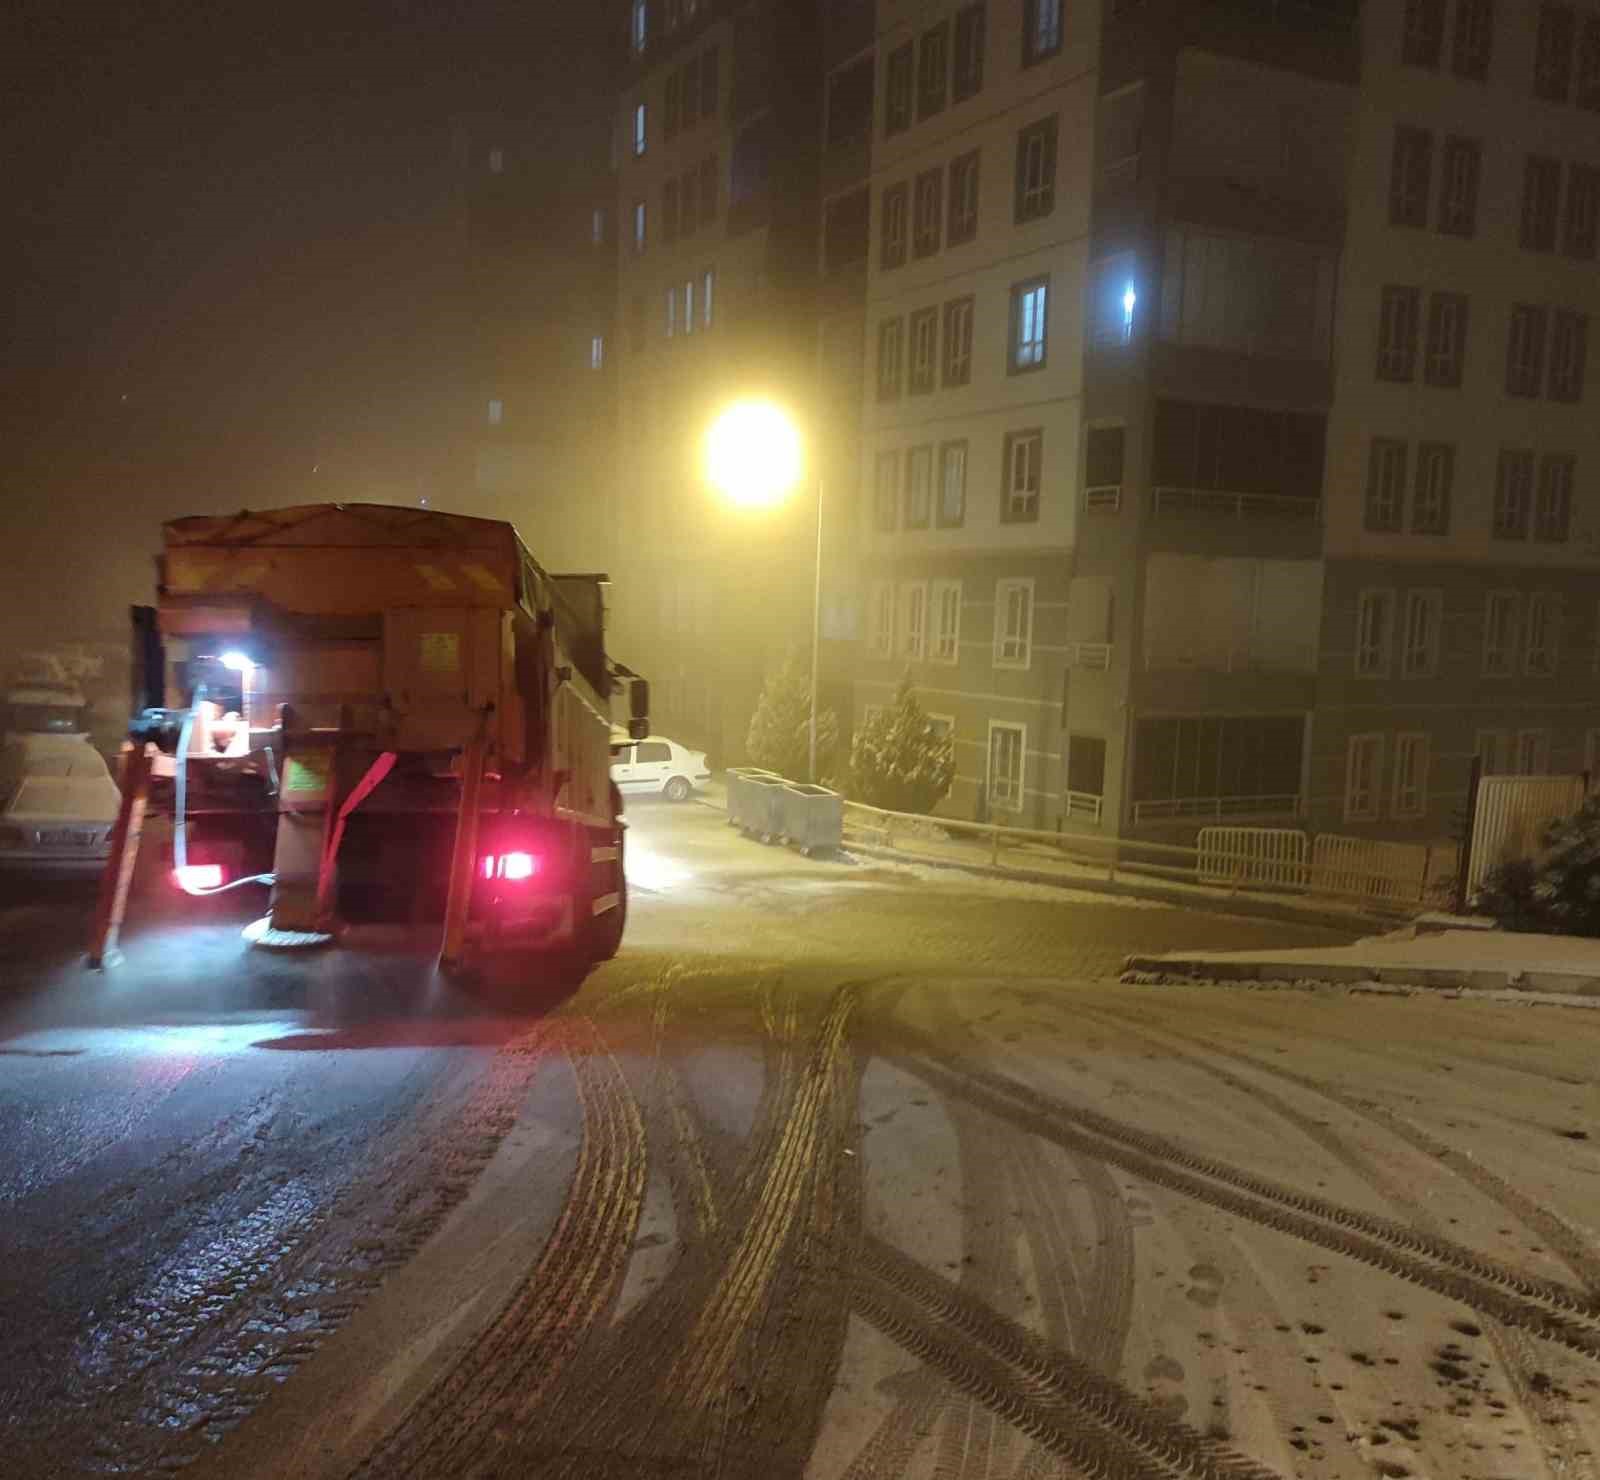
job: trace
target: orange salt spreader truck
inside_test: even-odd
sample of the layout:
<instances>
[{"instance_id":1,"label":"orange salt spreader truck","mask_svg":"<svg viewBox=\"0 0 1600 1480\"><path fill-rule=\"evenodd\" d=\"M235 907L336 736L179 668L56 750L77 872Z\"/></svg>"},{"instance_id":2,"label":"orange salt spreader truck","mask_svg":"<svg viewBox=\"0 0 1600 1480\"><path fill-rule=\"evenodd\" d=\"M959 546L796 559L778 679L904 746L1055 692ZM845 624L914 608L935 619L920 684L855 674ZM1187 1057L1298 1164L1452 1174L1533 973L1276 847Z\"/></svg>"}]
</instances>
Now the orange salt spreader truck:
<instances>
[{"instance_id":1,"label":"orange salt spreader truck","mask_svg":"<svg viewBox=\"0 0 1600 1480\"><path fill-rule=\"evenodd\" d=\"M133 608L136 711L124 751L123 795L88 952L91 966L114 962L147 813L171 815L170 885L196 898L247 885L270 890L269 912L245 936L266 947L328 944L350 925L399 923L438 931L441 965L458 970L499 949L546 948L605 960L619 949L626 911L621 798L610 778L613 694L629 690L627 736L648 734L648 684L605 653L605 576L547 574L507 522L385 505L323 504L173 520L164 526L156 606Z\"/></svg>"}]
</instances>

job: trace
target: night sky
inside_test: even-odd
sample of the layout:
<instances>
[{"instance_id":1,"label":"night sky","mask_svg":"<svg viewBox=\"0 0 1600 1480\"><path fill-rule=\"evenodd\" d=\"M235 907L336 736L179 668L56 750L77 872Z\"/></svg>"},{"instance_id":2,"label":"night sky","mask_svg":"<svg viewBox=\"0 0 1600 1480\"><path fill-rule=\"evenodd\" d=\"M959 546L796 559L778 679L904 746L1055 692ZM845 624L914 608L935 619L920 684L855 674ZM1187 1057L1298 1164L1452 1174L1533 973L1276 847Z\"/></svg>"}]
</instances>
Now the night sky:
<instances>
[{"instance_id":1,"label":"night sky","mask_svg":"<svg viewBox=\"0 0 1600 1480\"><path fill-rule=\"evenodd\" d=\"M122 6L12 0L0 22L0 55L6 58L0 275L12 293L1 412L5 599L0 608L0 659L21 642L120 637L126 601L151 598L149 567L161 519L185 513L331 498L447 502L465 472L462 438L474 403L456 141L486 112L555 130L576 89L592 88L603 6L518 5L507 0L340 0L336 3L206 4L153 0Z\"/></svg>"}]
</instances>

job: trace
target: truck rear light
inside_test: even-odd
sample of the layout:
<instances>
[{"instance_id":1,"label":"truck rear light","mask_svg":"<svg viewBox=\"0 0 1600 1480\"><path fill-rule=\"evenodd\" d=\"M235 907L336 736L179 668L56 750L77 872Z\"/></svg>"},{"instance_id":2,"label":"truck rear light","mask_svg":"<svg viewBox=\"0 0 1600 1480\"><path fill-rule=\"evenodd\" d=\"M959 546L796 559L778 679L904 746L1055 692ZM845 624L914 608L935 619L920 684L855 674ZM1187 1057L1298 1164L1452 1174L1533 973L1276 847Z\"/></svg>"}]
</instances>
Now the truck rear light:
<instances>
[{"instance_id":1,"label":"truck rear light","mask_svg":"<svg viewBox=\"0 0 1600 1480\"><path fill-rule=\"evenodd\" d=\"M173 869L174 880L180 889L191 894L220 887L225 880L222 865L214 864L191 864Z\"/></svg>"},{"instance_id":2,"label":"truck rear light","mask_svg":"<svg viewBox=\"0 0 1600 1480\"><path fill-rule=\"evenodd\" d=\"M539 871L539 859L529 852L514 851L500 855L487 855L481 861L483 877L489 880L499 879L510 882L524 882L534 877Z\"/></svg>"}]
</instances>

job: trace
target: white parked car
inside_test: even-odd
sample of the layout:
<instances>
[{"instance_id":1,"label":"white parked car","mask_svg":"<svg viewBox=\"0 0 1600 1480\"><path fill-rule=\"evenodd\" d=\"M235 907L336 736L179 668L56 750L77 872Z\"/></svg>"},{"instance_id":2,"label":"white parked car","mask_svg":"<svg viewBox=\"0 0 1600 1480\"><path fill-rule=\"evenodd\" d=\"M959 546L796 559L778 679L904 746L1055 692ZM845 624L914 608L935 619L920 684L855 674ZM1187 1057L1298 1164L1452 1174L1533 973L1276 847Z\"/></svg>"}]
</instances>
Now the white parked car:
<instances>
[{"instance_id":1,"label":"white parked car","mask_svg":"<svg viewBox=\"0 0 1600 1480\"><path fill-rule=\"evenodd\" d=\"M624 795L659 794L674 802L686 800L698 786L711 778L705 752L692 751L665 737L652 736L636 742L630 741L615 752L611 770L612 779Z\"/></svg>"},{"instance_id":2,"label":"white parked car","mask_svg":"<svg viewBox=\"0 0 1600 1480\"><path fill-rule=\"evenodd\" d=\"M22 737L0 749L0 869L35 874L97 876L109 855L111 833L119 811L120 793L104 759L86 740L68 735L35 734Z\"/></svg>"}]
</instances>

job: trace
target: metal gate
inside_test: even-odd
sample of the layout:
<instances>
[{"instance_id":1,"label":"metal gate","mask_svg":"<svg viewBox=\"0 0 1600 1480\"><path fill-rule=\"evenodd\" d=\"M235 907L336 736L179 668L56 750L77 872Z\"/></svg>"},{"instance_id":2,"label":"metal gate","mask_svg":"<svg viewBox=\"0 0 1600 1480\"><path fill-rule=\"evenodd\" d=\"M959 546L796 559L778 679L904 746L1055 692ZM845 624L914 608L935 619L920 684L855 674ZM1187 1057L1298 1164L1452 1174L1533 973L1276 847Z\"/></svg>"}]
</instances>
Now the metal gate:
<instances>
[{"instance_id":1,"label":"metal gate","mask_svg":"<svg viewBox=\"0 0 1600 1480\"><path fill-rule=\"evenodd\" d=\"M1472 824L1466 895L1469 903L1482 888L1488 873L1499 864L1520 858L1529 858L1538 851L1542 832L1549 823L1576 813L1584 801L1585 783L1582 775L1533 777L1493 776L1481 778Z\"/></svg>"}]
</instances>

